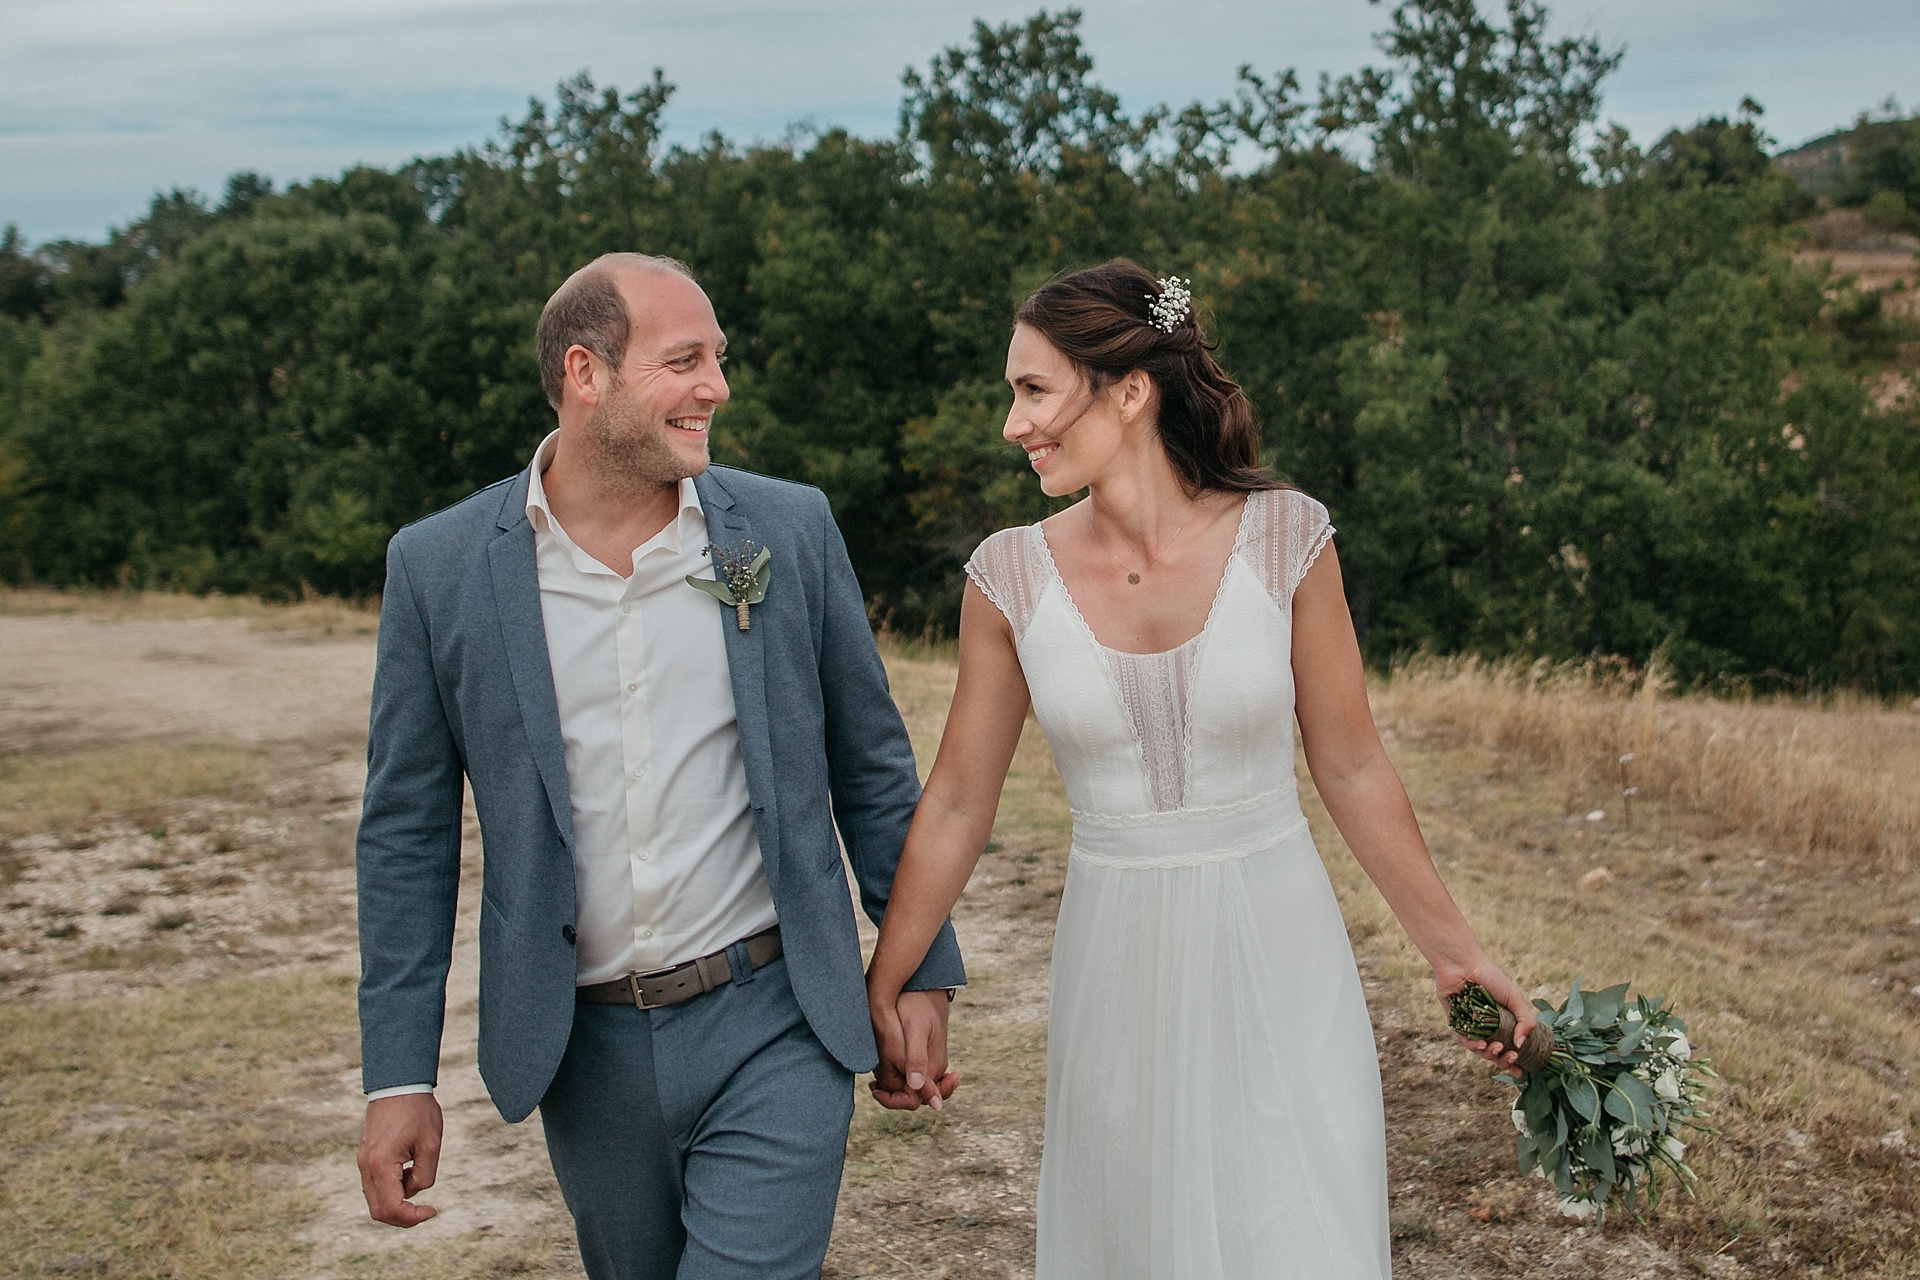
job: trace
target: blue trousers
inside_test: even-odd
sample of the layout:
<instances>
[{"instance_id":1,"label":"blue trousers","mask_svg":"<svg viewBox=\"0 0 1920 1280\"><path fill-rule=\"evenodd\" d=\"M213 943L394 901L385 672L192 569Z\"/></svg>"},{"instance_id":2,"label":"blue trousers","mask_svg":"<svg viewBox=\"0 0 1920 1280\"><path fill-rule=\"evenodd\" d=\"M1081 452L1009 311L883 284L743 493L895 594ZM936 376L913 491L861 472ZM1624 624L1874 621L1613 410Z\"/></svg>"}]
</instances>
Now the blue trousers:
<instances>
[{"instance_id":1,"label":"blue trousers","mask_svg":"<svg viewBox=\"0 0 1920 1280\"><path fill-rule=\"evenodd\" d=\"M783 958L739 980L669 1008L645 1011L622 1005L578 1004L568 1049L540 1108L553 1169L575 1225L589 1280L800 1280L818 1277L827 1251L853 1106L853 1077L818 1042L793 996ZM746 970L742 947L731 968Z\"/></svg>"}]
</instances>

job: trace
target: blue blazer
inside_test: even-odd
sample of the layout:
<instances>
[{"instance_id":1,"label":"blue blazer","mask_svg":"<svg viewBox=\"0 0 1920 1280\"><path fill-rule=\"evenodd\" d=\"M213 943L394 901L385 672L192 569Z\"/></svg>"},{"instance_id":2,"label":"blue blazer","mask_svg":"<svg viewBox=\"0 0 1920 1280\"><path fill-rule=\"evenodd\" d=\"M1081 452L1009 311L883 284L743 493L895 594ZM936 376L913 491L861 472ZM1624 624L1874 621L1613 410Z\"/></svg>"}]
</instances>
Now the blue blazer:
<instances>
[{"instance_id":1,"label":"blue blazer","mask_svg":"<svg viewBox=\"0 0 1920 1280\"><path fill-rule=\"evenodd\" d=\"M459 883L462 775L470 782L482 834L484 873L480 908L479 1069L502 1116L519 1122L539 1104L567 1047L574 1011L576 894L569 785L537 581L534 533L525 515L525 472L403 529L390 541L371 712L367 783L357 846L363 1087L368 1090L436 1080ZM826 499L817 489L717 466L696 479L711 541L732 546L748 539L773 550L771 584L743 634L724 603L726 647L753 817L796 998L821 1043L849 1071L871 1070L877 1060L841 840L869 917L880 921L919 790L912 752L868 625L862 596ZM961 955L949 924L908 987L927 989L964 983Z\"/></svg>"}]
</instances>

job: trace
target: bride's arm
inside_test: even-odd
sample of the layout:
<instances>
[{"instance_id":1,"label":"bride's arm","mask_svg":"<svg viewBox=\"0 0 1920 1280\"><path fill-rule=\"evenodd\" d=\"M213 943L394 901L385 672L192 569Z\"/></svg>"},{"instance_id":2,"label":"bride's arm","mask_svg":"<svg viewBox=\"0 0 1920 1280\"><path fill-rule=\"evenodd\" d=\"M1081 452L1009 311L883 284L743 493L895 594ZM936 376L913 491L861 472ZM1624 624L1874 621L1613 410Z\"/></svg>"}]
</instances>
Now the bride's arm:
<instances>
[{"instance_id":1,"label":"bride's arm","mask_svg":"<svg viewBox=\"0 0 1920 1280\"><path fill-rule=\"evenodd\" d=\"M1367 698L1363 668L1333 547L1329 545L1303 578L1293 597L1293 659L1297 715L1309 770L1321 798L1352 852L1430 965L1443 996L1474 980L1515 1014L1517 1041L1523 1043L1536 1018L1521 989L1488 957L1436 871L1403 786L1378 737ZM1514 1046L1468 1044L1485 1057L1506 1066L1515 1061Z\"/></svg>"},{"instance_id":2,"label":"bride's arm","mask_svg":"<svg viewBox=\"0 0 1920 1280\"><path fill-rule=\"evenodd\" d=\"M885 1087L895 1081L910 1084L909 1092L929 1101L939 1092L931 1081L914 1087L906 1078L910 1055L897 1010L901 988L916 970L966 885L990 835L1001 791L1024 723L1030 698L1006 616L969 580L963 597L957 684L936 758L906 838L868 975L868 994L882 1061L875 1078L875 1095L889 1105L917 1105L918 1101Z\"/></svg>"}]
</instances>

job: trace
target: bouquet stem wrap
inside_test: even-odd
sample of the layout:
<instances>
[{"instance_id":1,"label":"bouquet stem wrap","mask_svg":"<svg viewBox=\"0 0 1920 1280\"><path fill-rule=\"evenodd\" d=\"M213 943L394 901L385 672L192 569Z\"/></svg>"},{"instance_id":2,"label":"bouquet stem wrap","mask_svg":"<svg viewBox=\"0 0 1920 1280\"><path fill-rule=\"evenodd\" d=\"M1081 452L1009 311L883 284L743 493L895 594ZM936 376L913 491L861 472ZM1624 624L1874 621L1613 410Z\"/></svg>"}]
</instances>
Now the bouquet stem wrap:
<instances>
[{"instance_id":1,"label":"bouquet stem wrap","mask_svg":"<svg viewBox=\"0 0 1920 1280\"><path fill-rule=\"evenodd\" d=\"M1479 984L1472 983L1448 998L1449 1024L1455 1032L1467 1038L1491 1043L1496 1042L1509 1049L1513 1049L1518 1020L1512 1011L1500 1005ZM1529 1032L1525 1044L1519 1047L1516 1067L1527 1075L1538 1072L1549 1066L1555 1047L1555 1041L1551 1027L1542 1020Z\"/></svg>"}]
</instances>

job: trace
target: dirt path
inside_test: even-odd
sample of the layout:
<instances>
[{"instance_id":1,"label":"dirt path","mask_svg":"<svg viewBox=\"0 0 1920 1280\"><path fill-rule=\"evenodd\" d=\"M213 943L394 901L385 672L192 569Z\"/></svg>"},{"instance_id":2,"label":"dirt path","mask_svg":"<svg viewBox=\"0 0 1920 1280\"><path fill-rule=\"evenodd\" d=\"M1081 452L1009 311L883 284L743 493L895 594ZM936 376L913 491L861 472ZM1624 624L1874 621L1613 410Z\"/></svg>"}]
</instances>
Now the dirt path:
<instances>
[{"instance_id":1,"label":"dirt path","mask_svg":"<svg viewBox=\"0 0 1920 1280\"><path fill-rule=\"evenodd\" d=\"M238 748L254 762L249 779L226 793L172 804L166 829L111 815L65 837L39 833L13 842L22 863L0 933L16 999L88 995L102 948L151 947L156 915L148 909L111 914L114 904L165 900L166 919L189 918L169 933L165 963L116 968L112 984L122 990L294 966L355 973L351 841L364 779L364 740L375 653L372 634L326 635L300 629L264 629L248 618L95 618L68 616L0 616L0 753L43 760L92 759L135 742L159 752ZM500 1231L551 1241L565 1235L565 1214L547 1168L538 1123L507 1127L493 1110L474 1065L477 1012L478 833L468 806L469 850L449 996L440 1096L448 1118L448 1160L431 1200L443 1206L439 1217L406 1234L368 1220L349 1141L315 1164L286 1173L314 1198L315 1212L298 1237L312 1248L316 1276L359 1255L444 1249L447 1242ZM357 1062L342 1059L331 1074L337 1088L290 1102L346 1133L356 1128L361 1108ZM73 937L48 939L41 925L55 914L84 922Z\"/></svg>"},{"instance_id":2,"label":"dirt path","mask_svg":"<svg viewBox=\"0 0 1920 1280\"><path fill-rule=\"evenodd\" d=\"M300 967L344 975L356 971L350 843L364 777L364 730L373 663L372 634L325 635L250 619L0 614L0 761L29 761L44 774L66 761L97 767L134 750L134 768L166 767L185 753L226 752L239 758L240 782L204 796L163 796L8 841L15 868L0 921L0 991L10 1001L49 1002ZM513 1127L498 1119L476 1070L479 835L468 805L462 903L449 988L439 1096L447 1117L446 1160L428 1197L440 1215L407 1233L370 1222L359 1190L350 1138L361 1111L357 1062L344 1056L322 1075L332 1087L284 1102L342 1136L326 1158L282 1173L308 1194L314 1211L291 1242L310 1258L300 1274L470 1273L504 1264L517 1274L578 1277L569 1222L546 1160L538 1117ZM956 1249L971 1260L1009 1257L1012 1275L1030 1274L1032 1185L1039 1149L1038 1098L1013 1089L1018 1106L987 1106L960 1120L889 1116L862 1096L829 1275L1000 1274L948 1268ZM990 872L963 919L975 981L961 1015L1028 1039L1044 1029L1047 929L1018 913L1003 919ZM916 729L930 750L947 695L937 674L920 693ZM900 1146L938 1145L937 1161L910 1159L918 1192L903 1200ZM975 1097L983 1096L1016 1063L969 1062ZM991 1223L970 1208L978 1198L1000 1211ZM867 947L874 930L859 917Z\"/></svg>"},{"instance_id":3,"label":"dirt path","mask_svg":"<svg viewBox=\"0 0 1920 1280\"><path fill-rule=\"evenodd\" d=\"M298 631L266 631L241 618L107 620L51 615L0 617L0 752L58 752L133 739L172 739L266 745L351 743L364 737L373 666L372 636L327 636Z\"/></svg>"}]
</instances>

